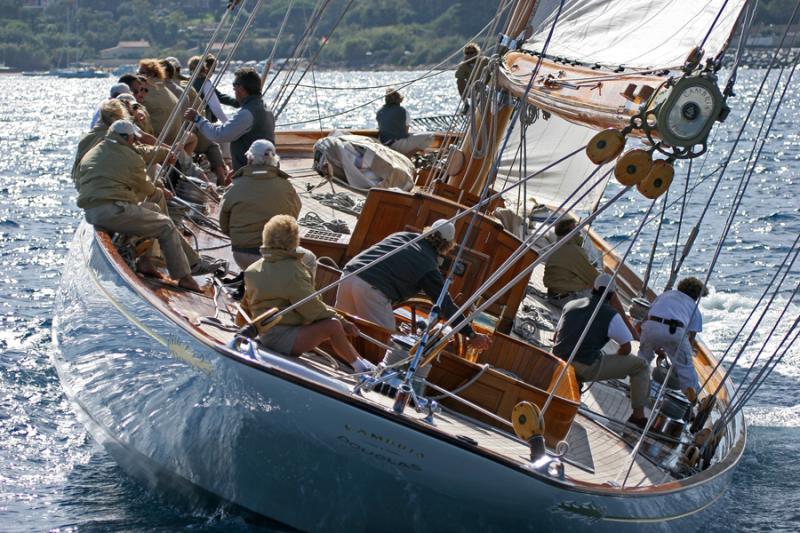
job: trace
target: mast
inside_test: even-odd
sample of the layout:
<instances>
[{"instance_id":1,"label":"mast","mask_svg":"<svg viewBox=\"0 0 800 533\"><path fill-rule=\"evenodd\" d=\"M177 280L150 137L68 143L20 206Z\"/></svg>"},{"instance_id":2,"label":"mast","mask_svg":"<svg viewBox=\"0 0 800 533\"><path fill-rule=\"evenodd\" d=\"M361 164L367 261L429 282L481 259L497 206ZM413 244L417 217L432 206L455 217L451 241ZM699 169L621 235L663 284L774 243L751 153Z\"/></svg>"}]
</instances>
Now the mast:
<instances>
[{"instance_id":1,"label":"mast","mask_svg":"<svg viewBox=\"0 0 800 533\"><path fill-rule=\"evenodd\" d=\"M493 106L490 99L482 109L477 110L475 123L468 124L460 152L462 157L451 158L448 168L448 184L476 195L480 194L489 176L499 144L508 126L513 109L507 96L508 93L504 91L497 106ZM511 41L524 32L536 4L535 0L518 0L515 4L501 41L500 56L505 54ZM483 146L479 135L473 134L484 129L487 133L485 143L489 146ZM488 95L491 100L496 95ZM473 144L473 136L478 140Z\"/></svg>"}]
</instances>

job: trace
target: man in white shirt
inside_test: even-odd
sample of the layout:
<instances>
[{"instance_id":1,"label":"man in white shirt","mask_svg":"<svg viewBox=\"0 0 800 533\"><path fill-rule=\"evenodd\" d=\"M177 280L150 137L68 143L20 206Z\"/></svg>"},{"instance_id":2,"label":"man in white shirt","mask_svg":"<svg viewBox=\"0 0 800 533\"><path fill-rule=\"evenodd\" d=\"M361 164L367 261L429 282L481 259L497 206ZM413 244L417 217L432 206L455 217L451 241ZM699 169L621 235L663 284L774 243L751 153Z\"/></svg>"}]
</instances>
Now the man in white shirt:
<instances>
[{"instance_id":1,"label":"man in white shirt","mask_svg":"<svg viewBox=\"0 0 800 533\"><path fill-rule=\"evenodd\" d=\"M702 331L702 315L699 309L699 299L709 293L701 280L689 276L679 282L677 290L666 291L656 298L651 305L647 318L642 325L639 356L650 363L657 352L664 350L674 368L673 373L677 377L679 386L690 401L694 401L700 387L692 357L696 333Z\"/></svg>"},{"instance_id":2,"label":"man in white shirt","mask_svg":"<svg viewBox=\"0 0 800 533\"><path fill-rule=\"evenodd\" d=\"M592 294L588 297L576 299L566 304L556 330L553 354L567 361L574 350L575 354L572 363L577 378L583 382L630 378L630 397L633 412L628 422L644 428L646 421L644 408L648 401L650 382L649 367L645 360L630 355L633 336L622 317L611 305L611 300L616 298L615 288L609 275L603 272L597 276L594 282ZM607 355L602 352L609 339L614 340L619 346L616 353ZM585 329L587 330L583 340L577 344ZM609 287L606 297L602 297L606 287ZM598 307L596 316L591 320L593 314Z\"/></svg>"}]
</instances>

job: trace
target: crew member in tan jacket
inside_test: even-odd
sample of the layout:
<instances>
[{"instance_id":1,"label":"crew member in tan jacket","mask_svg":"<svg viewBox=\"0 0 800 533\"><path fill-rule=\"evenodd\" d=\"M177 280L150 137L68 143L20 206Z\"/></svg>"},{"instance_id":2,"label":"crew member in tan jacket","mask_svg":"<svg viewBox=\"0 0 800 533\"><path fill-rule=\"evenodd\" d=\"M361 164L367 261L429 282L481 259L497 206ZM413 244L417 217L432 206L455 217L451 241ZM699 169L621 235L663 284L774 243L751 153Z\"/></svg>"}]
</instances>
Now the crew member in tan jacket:
<instances>
[{"instance_id":1,"label":"crew member in tan jacket","mask_svg":"<svg viewBox=\"0 0 800 533\"><path fill-rule=\"evenodd\" d=\"M570 301L587 296L591 293L594 281L599 272L589 260L586 252L582 246L582 235L576 234L573 238L561 245L546 261L543 282L547 289L548 301L552 304L560 308ZM559 240L574 230L577 224L574 218L566 217L557 222L555 226L555 235Z\"/></svg>"},{"instance_id":2,"label":"crew member in tan jacket","mask_svg":"<svg viewBox=\"0 0 800 533\"><path fill-rule=\"evenodd\" d=\"M268 140L256 140L246 153L248 164L237 171L232 187L226 192L222 200L219 213L219 220L222 231L231 238L231 245L234 258L240 268L244 269L262 257L259 248L262 242L262 233L265 223L275 216L282 214L297 218L301 209L301 200L289 180L289 175L278 168L279 159L275 152L275 146Z\"/></svg>"},{"instance_id":3,"label":"crew member in tan jacket","mask_svg":"<svg viewBox=\"0 0 800 533\"><path fill-rule=\"evenodd\" d=\"M161 248L170 276L177 280L180 287L196 291L201 290L191 275L191 266L184 249L184 242L170 217L160 213L155 207L150 208L138 205L139 198L153 196L159 189L146 179L144 159L133 148L137 132L135 127L130 121L120 120L112 124L104 140L85 154L79 166L79 193L77 204L82 208L87 222L104 230L147 238L156 238ZM161 194L170 197L169 193L161 189Z\"/></svg>"},{"instance_id":4,"label":"crew member in tan jacket","mask_svg":"<svg viewBox=\"0 0 800 533\"><path fill-rule=\"evenodd\" d=\"M132 117L124 99L118 98L103 102L99 108L99 119L94 127L82 137L79 143L71 174L76 190L78 189L79 166L82 159L91 149L102 141L106 136L109 126L118 120L128 120ZM148 163L152 160L158 163L163 163L169 155L169 147L165 145L157 147L153 145L156 139L140 131L141 136L133 146L137 152ZM131 95L121 95L131 99ZM148 144L138 141L146 141Z\"/></svg>"},{"instance_id":5,"label":"crew member in tan jacket","mask_svg":"<svg viewBox=\"0 0 800 533\"><path fill-rule=\"evenodd\" d=\"M139 74L147 79L147 91L144 96L143 101L149 113L149 116L155 136L159 136L167 125L168 119L178 103L178 99L169 90L164 83L166 73L157 59L144 59L139 62ZM177 115L167 130L164 142L171 145L176 141L181 125L182 118Z\"/></svg>"},{"instance_id":6,"label":"crew member in tan jacket","mask_svg":"<svg viewBox=\"0 0 800 533\"><path fill-rule=\"evenodd\" d=\"M271 308L284 309L299 302L315 292L311 274L302 261L303 253L296 250L299 244L299 228L295 219L288 215L276 215L264 226L263 233L262 259L252 264L245 272L245 288L244 305L254 319ZM316 297L286 313L277 325L260 334L259 340L267 348L282 354L298 356L317 347L323 342L329 340L336 354L351 365L356 371L363 372L375 367L361 357L346 337L358 335L358 329L350 322L337 317L334 309L328 307L320 298Z\"/></svg>"}]
</instances>

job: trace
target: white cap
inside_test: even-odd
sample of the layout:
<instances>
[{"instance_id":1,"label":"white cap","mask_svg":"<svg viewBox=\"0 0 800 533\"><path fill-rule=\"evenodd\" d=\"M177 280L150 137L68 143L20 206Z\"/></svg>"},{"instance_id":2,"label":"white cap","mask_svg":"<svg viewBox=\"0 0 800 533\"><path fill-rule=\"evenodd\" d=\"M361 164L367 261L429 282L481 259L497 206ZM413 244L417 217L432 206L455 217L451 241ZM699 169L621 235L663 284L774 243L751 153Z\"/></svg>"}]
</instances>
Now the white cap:
<instances>
[{"instance_id":1,"label":"white cap","mask_svg":"<svg viewBox=\"0 0 800 533\"><path fill-rule=\"evenodd\" d=\"M276 149L273 143L268 140L260 139L253 142L245 155L248 156L255 160L262 160L267 154L271 153L275 154Z\"/></svg>"},{"instance_id":2,"label":"white cap","mask_svg":"<svg viewBox=\"0 0 800 533\"><path fill-rule=\"evenodd\" d=\"M439 219L434 221L431 227L441 237L446 240L451 242L455 240L455 227L452 223L445 219Z\"/></svg>"},{"instance_id":3,"label":"white cap","mask_svg":"<svg viewBox=\"0 0 800 533\"><path fill-rule=\"evenodd\" d=\"M615 286L610 275L606 273L601 273L595 278L594 283L594 289L598 291L605 289L607 287L609 287L609 292L615 292Z\"/></svg>"},{"instance_id":4,"label":"white cap","mask_svg":"<svg viewBox=\"0 0 800 533\"><path fill-rule=\"evenodd\" d=\"M110 92L110 98L115 98L122 94L133 94L130 88L127 84L123 83L116 83L111 87Z\"/></svg>"},{"instance_id":5,"label":"white cap","mask_svg":"<svg viewBox=\"0 0 800 533\"><path fill-rule=\"evenodd\" d=\"M130 136L131 134L138 138L141 134L141 131L131 122L127 120L118 120L113 123L109 129L109 131L117 134Z\"/></svg>"},{"instance_id":6,"label":"white cap","mask_svg":"<svg viewBox=\"0 0 800 533\"><path fill-rule=\"evenodd\" d=\"M132 94L125 93L117 96L116 99L120 101L127 102L131 104L133 104L137 103L136 99L135 98Z\"/></svg>"}]
</instances>

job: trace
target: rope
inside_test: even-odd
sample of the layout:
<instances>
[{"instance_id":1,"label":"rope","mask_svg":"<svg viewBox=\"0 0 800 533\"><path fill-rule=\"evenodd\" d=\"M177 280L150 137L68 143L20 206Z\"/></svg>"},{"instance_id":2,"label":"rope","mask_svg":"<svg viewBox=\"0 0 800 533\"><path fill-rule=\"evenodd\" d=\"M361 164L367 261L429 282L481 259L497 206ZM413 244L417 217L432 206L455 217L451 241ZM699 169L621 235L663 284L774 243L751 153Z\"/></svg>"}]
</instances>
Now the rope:
<instances>
[{"instance_id":1,"label":"rope","mask_svg":"<svg viewBox=\"0 0 800 533\"><path fill-rule=\"evenodd\" d=\"M348 234L350 233L350 229L345 221L339 218L335 218L332 220L325 220L314 211L310 211L297 221L297 223L308 228L312 228L320 230L327 230L335 233Z\"/></svg>"}]
</instances>

